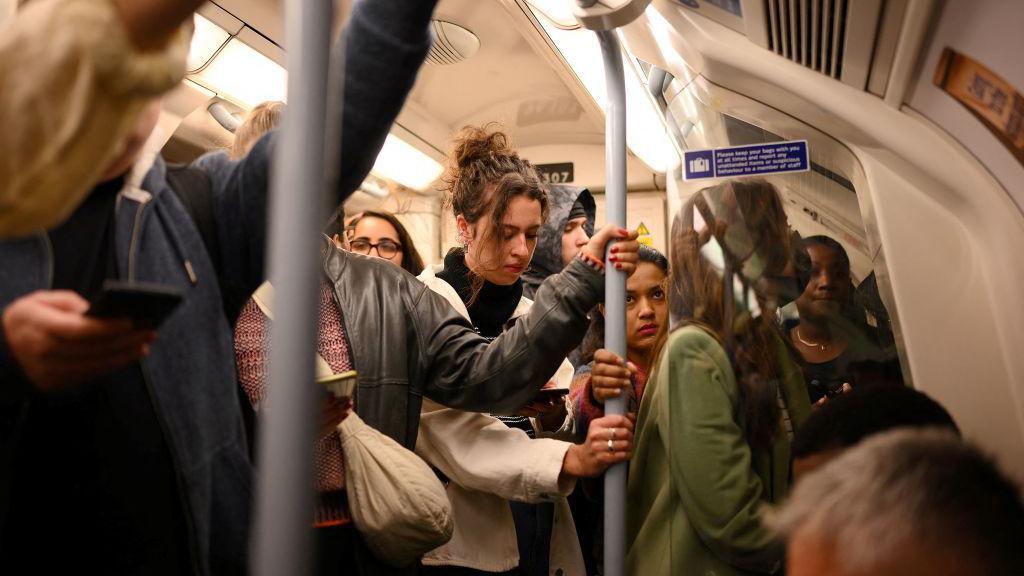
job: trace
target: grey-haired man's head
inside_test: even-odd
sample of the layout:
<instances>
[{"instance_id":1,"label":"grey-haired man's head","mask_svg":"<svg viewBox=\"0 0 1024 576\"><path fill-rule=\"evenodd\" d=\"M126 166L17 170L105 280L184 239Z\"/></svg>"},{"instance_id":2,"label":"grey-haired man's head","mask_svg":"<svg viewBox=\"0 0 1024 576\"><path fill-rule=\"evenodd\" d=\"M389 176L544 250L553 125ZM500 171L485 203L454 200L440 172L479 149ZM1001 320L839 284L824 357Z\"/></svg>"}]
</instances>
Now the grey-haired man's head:
<instances>
[{"instance_id":1,"label":"grey-haired man's head","mask_svg":"<svg viewBox=\"0 0 1024 576\"><path fill-rule=\"evenodd\" d=\"M996 574L1024 574L1024 506L1019 489L990 459L946 429L903 429L873 436L803 479L797 486L788 503L768 516L768 524L787 540L787 573L791 576L911 576L939 574L950 576L978 576Z\"/></svg>"}]
</instances>

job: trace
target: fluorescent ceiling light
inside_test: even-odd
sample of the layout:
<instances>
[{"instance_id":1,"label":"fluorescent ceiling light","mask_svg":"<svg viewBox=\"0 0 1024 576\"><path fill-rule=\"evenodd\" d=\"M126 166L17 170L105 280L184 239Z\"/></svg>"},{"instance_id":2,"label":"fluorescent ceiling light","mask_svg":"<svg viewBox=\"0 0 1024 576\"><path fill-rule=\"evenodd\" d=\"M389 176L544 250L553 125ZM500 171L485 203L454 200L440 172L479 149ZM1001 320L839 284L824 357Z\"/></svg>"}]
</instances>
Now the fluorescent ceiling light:
<instances>
[{"instance_id":1,"label":"fluorescent ceiling light","mask_svg":"<svg viewBox=\"0 0 1024 576\"><path fill-rule=\"evenodd\" d=\"M396 136L389 134L381 151L378 155L375 163L372 172L381 177L391 180L411 189L424 190L438 178L443 171L443 166L432 158Z\"/></svg>"},{"instance_id":2,"label":"fluorescent ceiling light","mask_svg":"<svg viewBox=\"0 0 1024 576\"><path fill-rule=\"evenodd\" d=\"M526 0L534 14L540 19L546 19L559 28L566 29L575 29L581 27L574 14L574 10L575 0Z\"/></svg>"},{"instance_id":3,"label":"fluorescent ceiling light","mask_svg":"<svg viewBox=\"0 0 1024 576\"><path fill-rule=\"evenodd\" d=\"M627 113L627 147L655 172L664 173L679 161L678 154L667 133L663 122L633 66L623 53L623 66L625 74ZM587 30L562 30L542 18L541 24L560 52L587 90L603 110L607 110L607 97L605 73L601 49L595 33Z\"/></svg>"},{"instance_id":4,"label":"fluorescent ceiling light","mask_svg":"<svg viewBox=\"0 0 1024 576\"><path fill-rule=\"evenodd\" d=\"M230 37L229 33L201 15L195 13L194 17L195 29L191 42L190 50L188 55L186 68L188 72L194 72L205 66Z\"/></svg>"},{"instance_id":5,"label":"fluorescent ceiling light","mask_svg":"<svg viewBox=\"0 0 1024 576\"><path fill-rule=\"evenodd\" d=\"M208 65L190 79L216 92L219 96L250 108L266 101L285 101L287 94L287 73L283 67L236 38L232 38Z\"/></svg>"},{"instance_id":6,"label":"fluorescent ceiling light","mask_svg":"<svg viewBox=\"0 0 1024 576\"><path fill-rule=\"evenodd\" d=\"M363 181L359 189L361 191L373 197L380 199L385 199L391 194L384 182L378 178L370 177Z\"/></svg>"}]
</instances>

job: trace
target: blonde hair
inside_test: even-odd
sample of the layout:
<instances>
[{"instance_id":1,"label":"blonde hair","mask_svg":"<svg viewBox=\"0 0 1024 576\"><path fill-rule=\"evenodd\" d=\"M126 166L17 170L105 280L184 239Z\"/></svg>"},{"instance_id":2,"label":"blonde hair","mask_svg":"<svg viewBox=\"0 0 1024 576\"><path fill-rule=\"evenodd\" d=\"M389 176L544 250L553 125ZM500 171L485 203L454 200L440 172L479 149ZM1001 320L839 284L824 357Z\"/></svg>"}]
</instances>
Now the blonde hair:
<instances>
[{"instance_id":1,"label":"blonde hair","mask_svg":"<svg viewBox=\"0 0 1024 576\"><path fill-rule=\"evenodd\" d=\"M277 128L280 123L285 104L279 101L262 102L250 111L243 122L235 132L234 142L229 150L230 157L235 160L243 158L261 137L271 130Z\"/></svg>"}]
</instances>

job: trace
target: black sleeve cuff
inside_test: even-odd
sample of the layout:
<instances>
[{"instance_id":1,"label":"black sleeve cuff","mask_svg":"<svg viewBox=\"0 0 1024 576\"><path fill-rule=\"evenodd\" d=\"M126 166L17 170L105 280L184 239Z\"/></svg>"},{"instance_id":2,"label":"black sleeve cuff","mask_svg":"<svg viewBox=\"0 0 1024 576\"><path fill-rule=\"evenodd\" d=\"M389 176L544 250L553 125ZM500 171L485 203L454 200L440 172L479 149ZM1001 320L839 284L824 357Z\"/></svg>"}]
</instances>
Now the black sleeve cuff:
<instances>
[{"instance_id":1,"label":"black sleeve cuff","mask_svg":"<svg viewBox=\"0 0 1024 576\"><path fill-rule=\"evenodd\" d=\"M0 327L0 409L5 411L13 406L17 406L30 397L33 392L34 388L15 361L7 345L5 331Z\"/></svg>"}]
</instances>

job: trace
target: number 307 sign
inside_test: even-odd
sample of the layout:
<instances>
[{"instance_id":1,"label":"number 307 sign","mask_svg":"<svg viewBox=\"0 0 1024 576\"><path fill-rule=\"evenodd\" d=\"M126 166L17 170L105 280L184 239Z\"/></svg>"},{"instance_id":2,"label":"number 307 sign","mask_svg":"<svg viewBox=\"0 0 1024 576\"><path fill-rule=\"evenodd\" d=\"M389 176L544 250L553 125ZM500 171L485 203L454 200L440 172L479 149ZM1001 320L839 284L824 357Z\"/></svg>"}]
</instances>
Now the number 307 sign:
<instances>
[{"instance_id":1,"label":"number 307 sign","mask_svg":"<svg viewBox=\"0 0 1024 576\"><path fill-rule=\"evenodd\" d=\"M574 182L574 167L573 163L557 163L553 164L542 164L534 165L543 182L550 184L562 184Z\"/></svg>"}]
</instances>

